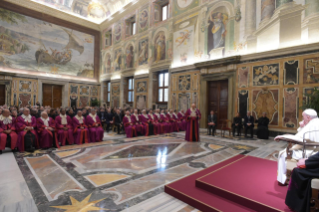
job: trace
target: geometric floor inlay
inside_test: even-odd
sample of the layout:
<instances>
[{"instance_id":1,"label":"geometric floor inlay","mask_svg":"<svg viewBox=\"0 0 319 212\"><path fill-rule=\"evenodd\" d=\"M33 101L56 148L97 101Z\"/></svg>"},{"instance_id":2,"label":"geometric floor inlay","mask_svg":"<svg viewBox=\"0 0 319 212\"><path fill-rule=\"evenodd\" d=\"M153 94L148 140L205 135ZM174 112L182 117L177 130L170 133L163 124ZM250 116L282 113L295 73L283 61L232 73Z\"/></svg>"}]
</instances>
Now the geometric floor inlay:
<instances>
[{"instance_id":1,"label":"geometric floor inlay","mask_svg":"<svg viewBox=\"0 0 319 212\"><path fill-rule=\"evenodd\" d=\"M97 187L113 182L130 177L130 175L118 174L95 174L91 175L86 175L85 178L89 180L95 187Z\"/></svg>"}]
</instances>

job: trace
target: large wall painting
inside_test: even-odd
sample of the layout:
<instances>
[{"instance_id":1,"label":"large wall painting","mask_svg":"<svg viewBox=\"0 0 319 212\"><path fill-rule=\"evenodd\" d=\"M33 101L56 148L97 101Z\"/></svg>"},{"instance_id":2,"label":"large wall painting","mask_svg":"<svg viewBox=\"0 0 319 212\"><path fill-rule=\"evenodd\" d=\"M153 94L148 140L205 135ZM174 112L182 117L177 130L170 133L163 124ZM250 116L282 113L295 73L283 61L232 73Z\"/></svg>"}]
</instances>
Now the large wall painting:
<instances>
[{"instance_id":1,"label":"large wall painting","mask_svg":"<svg viewBox=\"0 0 319 212\"><path fill-rule=\"evenodd\" d=\"M138 32L140 33L146 31L148 29L149 21L149 9L148 5L144 7L139 11L138 18Z\"/></svg>"},{"instance_id":2,"label":"large wall painting","mask_svg":"<svg viewBox=\"0 0 319 212\"><path fill-rule=\"evenodd\" d=\"M48 74L57 74L77 76L90 78L94 78L94 36L46 22L41 20L15 13L5 9L0 9L0 16L5 18L0 19L0 66L13 69L19 69L33 71L44 72Z\"/></svg>"},{"instance_id":3,"label":"large wall painting","mask_svg":"<svg viewBox=\"0 0 319 212\"><path fill-rule=\"evenodd\" d=\"M278 85L279 83L279 64L270 64L268 65L254 66L253 69L253 85L256 86L274 85Z\"/></svg>"},{"instance_id":4,"label":"large wall painting","mask_svg":"<svg viewBox=\"0 0 319 212\"><path fill-rule=\"evenodd\" d=\"M154 52L154 58L155 62L158 62L165 59L166 40L164 31L160 31L155 35Z\"/></svg>"},{"instance_id":5,"label":"large wall painting","mask_svg":"<svg viewBox=\"0 0 319 212\"><path fill-rule=\"evenodd\" d=\"M126 59L125 64L126 68L133 68L134 66L134 48L132 44L129 44L126 48L125 55L126 53L125 57L125 61Z\"/></svg>"},{"instance_id":6,"label":"large wall painting","mask_svg":"<svg viewBox=\"0 0 319 212\"><path fill-rule=\"evenodd\" d=\"M191 9L199 5L199 0L176 0L172 1L174 4L174 15L178 15L189 10L190 9Z\"/></svg>"},{"instance_id":7,"label":"large wall painting","mask_svg":"<svg viewBox=\"0 0 319 212\"><path fill-rule=\"evenodd\" d=\"M208 40L208 45L207 52L210 56L212 58L216 55L220 56L224 54L225 40L226 34L227 32L226 27L228 20L228 14L224 13L211 11L208 22L208 36L207 34Z\"/></svg>"},{"instance_id":8,"label":"large wall painting","mask_svg":"<svg viewBox=\"0 0 319 212\"><path fill-rule=\"evenodd\" d=\"M103 74L110 73L111 71L112 58L110 53L106 53L105 56L104 61L104 65Z\"/></svg>"},{"instance_id":9,"label":"large wall painting","mask_svg":"<svg viewBox=\"0 0 319 212\"><path fill-rule=\"evenodd\" d=\"M174 45L173 53L174 63L173 61L174 66L180 66L188 64L193 62L194 54L194 26L190 26L186 28L185 28L174 33L174 37L173 40L174 42L173 47ZM188 22L183 22L186 23Z\"/></svg>"},{"instance_id":10,"label":"large wall painting","mask_svg":"<svg viewBox=\"0 0 319 212\"><path fill-rule=\"evenodd\" d=\"M149 39L147 38L145 38L139 41L139 45L138 50L139 50L138 57L138 64L141 65L148 64L148 57L149 59L148 49Z\"/></svg>"},{"instance_id":11,"label":"large wall painting","mask_svg":"<svg viewBox=\"0 0 319 212\"><path fill-rule=\"evenodd\" d=\"M120 47L118 50L117 48L114 52L114 70L117 71L121 70L122 66L123 66L122 55L122 50Z\"/></svg>"}]
</instances>

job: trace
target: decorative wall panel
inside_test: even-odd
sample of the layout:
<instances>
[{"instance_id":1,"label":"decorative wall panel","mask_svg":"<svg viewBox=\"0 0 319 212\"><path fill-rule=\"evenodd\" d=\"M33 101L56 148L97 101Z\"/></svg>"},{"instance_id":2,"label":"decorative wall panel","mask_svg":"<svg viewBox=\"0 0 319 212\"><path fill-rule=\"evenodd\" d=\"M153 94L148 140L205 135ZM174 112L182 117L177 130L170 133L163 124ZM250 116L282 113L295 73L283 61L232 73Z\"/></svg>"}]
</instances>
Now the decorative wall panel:
<instances>
[{"instance_id":1,"label":"decorative wall panel","mask_svg":"<svg viewBox=\"0 0 319 212\"><path fill-rule=\"evenodd\" d=\"M35 105L38 99L38 80L29 79L23 78L13 78L12 81L12 91L11 96L12 94L11 103L13 105L17 105L15 106L23 107L27 105Z\"/></svg>"},{"instance_id":2,"label":"decorative wall panel","mask_svg":"<svg viewBox=\"0 0 319 212\"><path fill-rule=\"evenodd\" d=\"M69 89L69 106L74 106L82 108L91 105L91 101L94 100L99 100L100 98L100 86L87 85L79 84L70 84Z\"/></svg>"},{"instance_id":3,"label":"decorative wall panel","mask_svg":"<svg viewBox=\"0 0 319 212\"><path fill-rule=\"evenodd\" d=\"M303 80L304 84L306 84L319 83L319 57L315 57L313 58L305 59L304 62L304 71Z\"/></svg>"},{"instance_id":4,"label":"decorative wall panel","mask_svg":"<svg viewBox=\"0 0 319 212\"><path fill-rule=\"evenodd\" d=\"M299 96L299 89L297 88L285 88L283 91L284 95L283 96L283 106L284 104L283 111L283 126L285 127L292 128L296 128L298 125L298 110L299 100L298 102Z\"/></svg>"},{"instance_id":5,"label":"decorative wall panel","mask_svg":"<svg viewBox=\"0 0 319 212\"><path fill-rule=\"evenodd\" d=\"M170 93L170 103L169 108L173 109L174 110L179 110L183 109L185 111L190 107L191 103L195 103L198 108L199 108L200 101L199 103L200 81L200 72L198 71L193 71L189 72L177 73L172 73L171 76L171 81L170 88L171 86L172 90Z\"/></svg>"},{"instance_id":6,"label":"decorative wall panel","mask_svg":"<svg viewBox=\"0 0 319 212\"><path fill-rule=\"evenodd\" d=\"M135 98L135 102L134 100L135 106L136 108L141 110L142 109L147 109L148 105L147 103L148 91L148 78L143 78L141 79L136 79L134 80L135 86L134 84L135 92L134 91Z\"/></svg>"},{"instance_id":7,"label":"decorative wall panel","mask_svg":"<svg viewBox=\"0 0 319 212\"><path fill-rule=\"evenodd\" d=\"M284 62L284 84L287 85L294 85L299 84L299 61L291 60L293 61L288 61Z\"/></svg>"},{"instance_id":8,"label":"decorative wall panel","mask_svg":"<svg viewBox=\"0 0 319 212\"><path fill-rule=\"evenodd\" d=\"M243 88L248 87L249 77L249 68L247 67L243 67L238 69L238 86L239 88Z\"/></svg>"},{"instance_id":9,"label":"decorative wall panel","mask_svg":"<svg viewBox=\"0 0 319 212\"><path fill-rule=\"evenodd\" d=\"M120 103L119 99L120 93L120 83L116 82L117 83L111 82L111 106L114 107L119 107Z\"/></svg>"},{"instance_id":10,"label":"decorative wall panel","mask_svg":"<svg viewBox=\"0 0 319 212\"><path fill-rule=\"evenodd\" d=\"M269 119L270 120L269 125L278 125L278 98L279 92L276 88L272 90L254 90L253 93L253 116L254 114L256 120L261 117L263 112L266 112Z\"/></svg>"},{"instance_id":11,"label":"decorative wall panel","mask_svg":"<svg viewBox=\"0 0 319 212\"><path fill-rule=\"evenodd\" d=\"M278 85L279 79L279 64L265 64L267 65L255 66L253 68L253 85L256 86L257 86Z\"/></svg>"}]
</instances>

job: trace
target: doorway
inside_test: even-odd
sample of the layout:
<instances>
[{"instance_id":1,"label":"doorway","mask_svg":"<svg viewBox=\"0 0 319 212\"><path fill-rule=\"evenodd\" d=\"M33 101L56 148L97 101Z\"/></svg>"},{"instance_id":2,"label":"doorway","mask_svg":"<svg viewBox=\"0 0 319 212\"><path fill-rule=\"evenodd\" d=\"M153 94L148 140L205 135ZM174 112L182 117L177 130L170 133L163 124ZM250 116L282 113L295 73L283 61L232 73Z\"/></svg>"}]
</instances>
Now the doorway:
<instances>
[{"instance_id":1,"label":"doorway","mask_svg":"<svg viewBox=\"0 0 319 212\"><path fill-rule=\"evenodd\" d=\"M219 81L209 81L207 85L208 85L208 89L207 90L208 96L207 100L208 100L207 114L210 114L211 109L215 112L217 119L217 128L220 129L221 125L221 120L229 118L227 117L228 111L228 80L221 80Z\"/></svg>"},{"instance_id":2,"label":"doorway","mask_svg":"<svg viewBox=\"0 0 319 212\"><path fill-rule=\"evenodd\" d=\"M0 85L0 105L5 105L6 95L5 96L6 92L5 85Z\"/></svg>"},{"instance_id":3,"label":"doorway","mask_svg":"<svg viewBox=\"0 0 319 212\"><path fill-rule=\"evenodd\" d=\"M43 96L43 106L50 106L51 108L55 108L63 106L62 105L62 86L58 85L43 84L42 86Z\"/></svg>"}]
</instances>

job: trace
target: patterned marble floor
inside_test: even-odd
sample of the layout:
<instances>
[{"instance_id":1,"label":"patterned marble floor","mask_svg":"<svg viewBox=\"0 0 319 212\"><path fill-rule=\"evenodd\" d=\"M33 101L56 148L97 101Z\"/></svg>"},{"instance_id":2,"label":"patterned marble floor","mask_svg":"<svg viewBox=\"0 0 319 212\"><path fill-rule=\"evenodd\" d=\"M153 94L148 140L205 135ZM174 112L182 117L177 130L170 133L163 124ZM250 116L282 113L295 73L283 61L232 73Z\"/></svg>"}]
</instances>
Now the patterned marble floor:
<instances>
[{"instance_id":1,"label":"patterned marble floor","mask_svg":"<svg viewBox=\"0 0 319 212\"><path fill-rule=\"evenodd\" d=\"M249 140L234 138L225 138L202 135L201 142L195 143L184 142L184 132L161 136L141 137L128 139L118 135L106 134L103 142L91 144L66 146L59 149L39 150L31 154L27 153L16 153L6 152L0 156L0 173L5 173L0 179L0 212L21 211L59 212L66 211L113 211L140 212L144 211L179 212L194 212L198 210L164 193L164 185L184 177L212 165L239 154L246 154L275 161L279 151L287 145L283 142L274 142L273 139L267 140ZM12 201L12 196L16 196L15 201Z\"/></svg>"}]
</instances>

